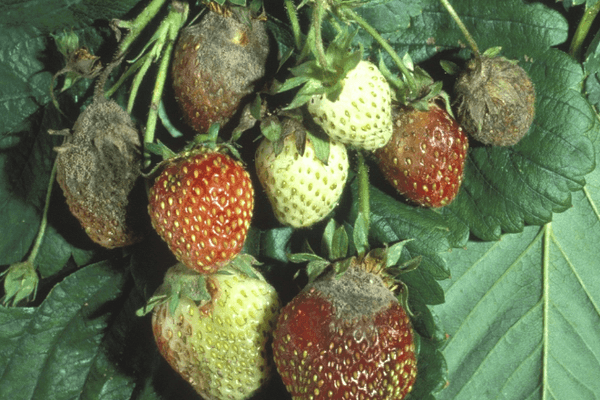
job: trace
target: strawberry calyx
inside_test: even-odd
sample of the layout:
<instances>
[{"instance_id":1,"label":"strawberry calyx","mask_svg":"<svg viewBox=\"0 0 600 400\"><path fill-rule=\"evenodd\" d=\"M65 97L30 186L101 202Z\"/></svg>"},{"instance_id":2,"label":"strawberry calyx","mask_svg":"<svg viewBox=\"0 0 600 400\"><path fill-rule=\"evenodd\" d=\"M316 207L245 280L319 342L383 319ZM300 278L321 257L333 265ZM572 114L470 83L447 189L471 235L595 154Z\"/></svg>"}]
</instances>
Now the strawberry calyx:
<instances>
[{"instance_id":1,"label":"strawberry calyx","mask_svg":"<svg viewBox=\"0 0 600 400\"><path fill-rule=\"evenodd\" d=\"M285 110L292 110L305 104L315 95L324 95L331 101L335 101L341 92L344 79L350 70L355 68L362 59L362 47L352 52L348 51L356 34L357 30L351 32L346 29L341 29L325 51L322 57L318 56L317 50L313 49L314 58L290 69L294 77L287 80L280 86L277 92L280 93L302 86Z\"/></svg>"},{"instance_id":2,"label":"strawberry calyx","mask_svg":"<svg viewBox=\"0 0 600 400\"><path fill-rule=\"evenodd\" d=\"M167 304L171 315L175 315L176 310L182 297L192 300L202 312L208 313L211 308L212 301L219 297L219 291L218 280L214 279L214 275L219 274L230 275L236 273L243 275L256 280L266 281L262 274L253 266L260 263L253 256L246 254L239 254L224 267L214 274L211 275L201 274L196 271L189 268L182 263L178 263L167 270L162 284L148 301L146 305L136 311L136 316L143 316L153 311L153 309L163 304Z\"/></svg>"},{"instance_id":3,"label":"strawberry calyx","mask_svg":"<svg viewBox=\"0 0 600 400\"><path fill-rule=\"evenodd\" d=\"M321 243L321 252L327 255L323 257L314 252L307 243L306 247L307 251L302 253L287 254L289 261L295 263L307 263L305 270L309 283L315 282L327 273L333 273L337 276L341 276L350 268L358 268L381 278L387 288L392 292L397 293L400 304L411 314L408 304L408 287L400 280L401 275L415 270L419 267L422 257L420 256L412 258L404 262L400 262L404 248L412 239L403 240L381 248L376 248L362 254L356 254L356 245L349 239L345 226L340 226L332 218L325 228ZM360 229L360 221L355 225L353 241L361 236L355 232Z\"/></svg>"},{"instance_id":4,"label":"strawberry calyx","mask_svg":"<svg viewBox=\"0 0 600 400\"><path fill-rule=\"evenodd\" d=\"M302 111L298 109L282 111L277 114L270 115L262 120L260 124L261 133L266 139L273 143L274 152L277 157L283 150L285 138L289 136L293 136L297 152L300 156L304 156L304 154L307 142L310 141L315 151L315 155L323 164L327 165L330 151L329 147L330 143L327 135L323 132L322 128L313 122L312 118L306 116L306 111Z\"/></svg>"},{"instance_id":5,"label":"strawberry calyx","mask_svg":"<svg viewBox=\"0 0 600 400\"><path fill-rule=\"evenodd\" d=\"M153 178L168 165L181 159L187 158L196 154L208 152L216 152L228 154L240 162L244 163L235 143L221 141L218 136L220 127L218 123L214 123L206 134L197 134L193 139L185 145L181 151L177 153L171 149L159 140L151 143L145 143L144 146L145 151L153 154L159 157L160 161L147 173L142 175L146 178Z\"/></svg>"}]
</instances>

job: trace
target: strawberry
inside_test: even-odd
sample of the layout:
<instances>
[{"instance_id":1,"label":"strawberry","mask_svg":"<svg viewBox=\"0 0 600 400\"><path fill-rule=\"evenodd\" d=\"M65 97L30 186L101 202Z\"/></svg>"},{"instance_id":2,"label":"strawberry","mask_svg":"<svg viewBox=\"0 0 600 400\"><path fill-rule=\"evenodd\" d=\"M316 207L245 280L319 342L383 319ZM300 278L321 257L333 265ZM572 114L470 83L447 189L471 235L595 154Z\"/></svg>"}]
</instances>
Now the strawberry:
<instances>
[{"instance_id":1,"label":"strawberry","mask_svg":"<svg viewBox=\"0 0 600 400\"><path fill-rule=\"evenodd\" d=\"M462 73L455 84L457 111L457 118L469 135L484 144L496 146L511 146L517 144L527 133L533 121L535 112L535 90L531 80L525 70L516 64L516 61L497 56L491 57L484 54L470 61L466 70ZM495 48L491 51L500 51Z\"/></svg>"},{"instance_id":2,"label":"strawberry","mask_svg":"<svg viewBox=\"0 0 600 400\"><path fill-rule=\"evenodd\" d=\"M417 376L414 337L409 317L377 271L381 261L368 255L364 259L353 258L349 267L343 274L336 274L335 269L309 284L288 304L282 309L274 335L273 347L275 363L284 383L294 399L342 399L399 400L404 398L411 390Z\"/></svg>"},{"instance_id":3,"label":"strawberry","mask_svg":"<svg viewBox=\"0 0 600 400\"><path fill-rule=\"evenodd\" d=\"M159 351L169 364L176 371L205 399L248 399L266 383L271 375L272 365L266 349L274 329L280 307L276 290L263 279L251 278L233 270L227 270L227 274L218 274L202 276L179 264L167 272L163 286L158 290L157 295L170 299L153 307L152 328ZM198 288L203 286L209 294L208 300L200 301L194 298Z\"/></svg>"},{"instance_id":4,"label":"strawberry","mask_svg":"<svg viewBox=\"0 0 600 400\"><path fill-rule=\"evenodd\" d=\"M93 241L108 249L130 245L142 239L142 213L137 213L132 200L136 193L133 189L140 174L141 158L139 133L129 114L114 101L106 99L102 90L102 85L110 70L107 69L97 86L93 101L80 115L71 130L52 131L48 133L66 135L64 143L55 149L58 153L57 160L57 180L64 194L71 213L77 218L87 234Z\"/></svg>"},{"instance_id":5,"label":"strawberry","mask_svg":"<svg viewBox=\"0 0 600 400\"><path fill-rule=\"evenodd\" d=\"M249 175L240 162L217 150L202 148L189 151L167 161L164 169L156 179L149 193L149 204L148 208L153 227L167 243L177 259L190 268L203 273L212 273L228 262L241 251L252 217L254 201L254 191Z\"/></svg>"},{"instance_id":6,"label":"strawberry","mask_svg":"<svg viewBox=\"0 0 600 400\"><path fill-rule=\"evenodd\" d=\"M314 119L333 140L349 145L368 150L373 150L384 146L389 140L392 135L391 102L391 90L389 84L376 66L368 61L362 60L351 70L347 74L341 83L342 89L335 101L331 101L326 95L316 95L311 98L308 104L308 109Z\"/></svg>"},{"instance_id":7,"label":"strawberry","mask_svg":"<svg viewBox=\"0 0 600 400\"><path fill-rule=\"evenodd\" d=\"M449 204L456 196L462 183L464 166L468 147L468 140L462 129L447 111L434 103L430 103L428 110L422 111L408 107L395 107L393 111L394 127L393 137L386 146L376 151L375 155L379 162L380 169L387 180L404 196L419 205L429 207L441 207Z\"/></svg>"},{"instance_id":8,"label":"strawberry","mask_svg":"<svg viewBox=\"0 0 600 400\"><path fill-rule=\"evenodd\" d=\"M306 130L302 123L292 118L288 118L282 123L284 133L282 153L276 154L274 143L265 138L258 147L255 158L255 165L258 177L270 201L277 219L283 224L298 228L310 226L326 217L336 206L343 191L348 174L349 163L346 148L342 143L331 142L327 165L317 158L313 144L310 138L306 138L304 153L299 154L295 141L295 135L290 132Z\"/></svg>"},{"instance_id":9,"label":"strawberry","mask_svg":"<svg viewBox=\"0 0 600 400\"><path fill-rule=\"evenodd\" d=\"M172 79L175 96L183 114L185 122L200 133L205 133L213 123L219 123L223 126L236 112L244 98L254 91L256 83L265 75L265 66L269 50L269 42L264 21L256 19L246 22L239 13L220 13L209 11L200 23L183 29L176 45L172 65Z\"/></svg>"}]
</instances>

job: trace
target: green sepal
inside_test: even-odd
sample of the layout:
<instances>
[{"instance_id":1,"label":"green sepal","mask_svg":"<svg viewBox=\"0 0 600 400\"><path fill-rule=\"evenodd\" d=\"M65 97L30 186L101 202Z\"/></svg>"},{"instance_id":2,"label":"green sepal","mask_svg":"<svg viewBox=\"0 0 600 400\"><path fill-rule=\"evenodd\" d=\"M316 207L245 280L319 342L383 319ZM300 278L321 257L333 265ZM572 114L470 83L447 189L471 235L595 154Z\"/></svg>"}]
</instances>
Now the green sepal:
<instances>
[{"instance_id":1,"label":"green sepal","mask_svg":"<svg viewBox=\"0 0 600 400\"><path fill-rule=\"evenodd\" d=\"M277 117L273 115L266 118L262 120L260 124L260 128L262 135L272 142L276 142L282 139L282 127L281 123Z\"/></svg>"},{"instance_id":2,"label":"green sepal","mask_svg":"<svg viewBox=\"0 0 600 400\"><path fill-rule=\"evenodd\" d=\"M445 72L450 75L457 75L461 70L461 69L456 63L446 60L440 60L440 65Z\"/></svg>"},{"instance_id":3,"label":"green sepal","mask_svg":"<svg viewBox=\"0 0 600 400\"><path fill-rule=\"evenodd\" d=\"M199 306L210 301L212 297L207 288L206 282L207 276L199 273L187 267L183 263L179 263L168 269L166 274L163 283L149 300L145 306L136 311L136 315L141 316L148 314L157 306L167 303L171 315L175 315L181 297L186 297L193 301Z\"/></svg>"},{"instance_id":4,"label":"green sepal","mask_svg":"<svg viewBox=\"0 0 600 400\"><path fill-rule=\"evenodd\" d=\"M348 235L344 226L339 226L335 231L332 238L331 249L329 256L330 260L337 260L346 257L348 253L349 245L349 239Z\"/></svg>"},{"instance_id":5,"label":"green sepal","mask_svg":"<svg viewBox=\"0 0 600 400\"><path fill-rule=\"evenodd\" d=\"M323 136L314 134L312 131L307 129L306 134L307 138L311 141L316 156L324 165L328 165L329 156L330 152L330 143L328 138L324 138Z\"/></svg>"},{"instance_id":6,"label":"green sepal","mask_svg":"<svg viewBox=\"0 0 600 400\"><path fill-rule=\"evenodd\" d=\"M337 223L332 217L327 223L324 229L323 234L321 238L321 254L327 254L328 258L331 259L332 250L333 244L333 237L337 227Z\"/></svg>"},{"instance_id":7,"label":"green sepal","mask_svg":"<svg viewBox=\"0 0 600 400\"><path fill-rule=\"evenodd\" d=\"M25 299L35 299L39 281L39 277L35 267L32 262L28 261L13 264L5 271L0 275L5 275L4 282L4 290L5 294L1 302L5 305L15 306Z\"/></svg>"},{"instance_id":8,"label":"green sepal","mask_svg":"<svg viewBox=\"0 0 600 400\"><path fill-rule=\"evenodd\" d=\"M315 95L325 95L331 101L335 101L343 88L341 83L349 71L355 68L362 59L363 54L362 47L352 53L348 51L358 30L350 32L346 29L342 29L330 44L325 51L325 66L320 64L317 60L316 50L311 48L314 58L289 70L295 77L289 78L277 91L282 92L302 86L288 106L283 109L290 110L304 105Z\"/></svg>"},{"instance_id":9,"label":"green sepal","mask_svg":"<svg viewBox=\"0 0 600 400\"><path fill-rule=\"evenodd\" d=\"M409 240L404 240L396 243L388 247L386 254L386 264L385 264L387 268L397 265L400 259L403 250L406 244L412 241L414 239L407 239Z\"/></svg>"},{"instance_id":10,"label":"green sepal","mask_svg":"<svg viewBox=\"0 0 600 400\"><path fill-rule=\"evenodd\" d=\"M502 47L500 46L495 46L497 47L492 47L487 49L483 52L482 56L486 57L493 58L499 55L502 49Z\"/></svg>"},{"instance_id":11,"label":"green sepal","mask_svg":"<svg viewBox=\"0 0 600 400\"><path fill-rule=\"evenodd\" d=\"M148 143L144 143L144 150L150 153L160 156L164 160L170 159L176 156L176 153L170 149L164 144L160 140L156 140L156 142Z\"/></svg>"},{"instance_id":12,"label":"green sepal","mask_svg":"<svg viewBox=\"0 0 600 400\"><path fill-rule=\"evenodd\" d=\"M293 263L300 263L314 261L326 261L324 258L313 253L294 253L292 254L288 254L288 260Z\"/></svg>"},{"instance_id":13,"label":"green sepal","mask_svg":"<svg viewBox=\"0 0 600 400\"><path fill-rule=\"evenodd\" d=\"M252 256L248 254L239 254L232 259L229 263L222 271L227 272L227 269L231 269L237 271L250 278L258 280L265 281L265 279L261 273L253 266L262 264Z\"/></svg>"},{"instance_id":14,"label":"green sepal","mask_svg":"<svg viewBox=\"0 0 600 400\"><path fill-rule=\"evenodd\" d=\"M308 278L308 282L314 282L317 278L323 274L323 272L332 264L326 260L316 260L308 263L306 267L306 271Z\"/></svg>"}]
</instances>

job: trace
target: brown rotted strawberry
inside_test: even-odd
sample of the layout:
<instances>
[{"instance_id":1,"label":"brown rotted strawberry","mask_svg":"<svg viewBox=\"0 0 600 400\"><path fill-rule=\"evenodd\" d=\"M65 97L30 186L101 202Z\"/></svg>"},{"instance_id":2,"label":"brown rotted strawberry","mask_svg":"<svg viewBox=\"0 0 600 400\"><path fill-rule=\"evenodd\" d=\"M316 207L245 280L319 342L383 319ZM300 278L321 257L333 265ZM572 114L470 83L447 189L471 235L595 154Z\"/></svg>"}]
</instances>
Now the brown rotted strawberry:
<instances>
[{"instance_id":1,"label":"brown rotted strawberry","mask_svg":"<svg viewBox=\"0 0 600 400\"><path fill-rule=\"evenodd\" d=\"M105 98L103 88L104 82L114 66L118 65L118 61L107 66L97 84L93 101L80 115L74 125L72 130L50 131L51 134L60 134L66 136L64 143L55 149L58 153L57 160L57 180L62 189L71 212L79 221L87 234L93 241L107 248L123 247L136 242L142 238L141 225L143 220L132 200L133 190L140 173L141 158L139 133L129 114L114 101Z\"/></svg>"},{"instance_id":2,"label":"brown rotted strawberry","mask_svg":"<svg viewBox=\"0 0 600 400\"><path fill-rule=\"evenodd\" d=\"M450 204L457 194L461 186L468 147L468 140L462 129L448 112L434 103L430 103L428 110L423 111L408 107L397 107L393 109L394 129L392 139L375 153L381 170L386 179L395 187L397 191L416 204L428 207L441 207Z\"/></svg>"},{"instance_id":3,"label":"brown rotted strawberry","mask_svg":"<svg viewBox=\"0 0 600 400\"><path fill-rule=\"evenodd\" d=\"M269 50L269 42L264 21L242 15L242 10L221 13L209 11L199 24L190 26L182 31L175 48L172 69L173 86L176 98L187 124L200 133L206 132L213 123L220 123L222 127L236 113L245 97L253 92L256 84L265 74L265 66Z\"/></svg>"},{"instance_id":4,"label":"brown rotted strawberry","mask_svg":"<svg viewBox=\"0 0 600 400\"><path fill-rule=\"evenodd\" d=\"M186 152L168 161L149 192L149 212L153 227L167 243L177 259L190 268L206 274L213 273L227 263L241 251L252 217L254 201L254 191L249 175L241 163L230 156L217 150L203 148Z\"/></svg>"},{"instance_id":5,"label":"brown rotted strawberry","mask_svg":"<svg viewBox=\"0 0 600 400\"><path fill-rule=\"evenodd\" d=\"M535 88L527 72L517 64L517 60L510 60L499 55L501 47L492 47L481 53L476 42L469 32L448 0L442 0L442 3L459 27L472 50L474 56L457 80L455 85L457 114L457 119L470 136L484 144L495 146L511 146L517 144L528 132L533 122L535 114ZM448 64L451 73L455 72L453 67Z\"/></svg>"},{"instance_id":6,"label":"brown rotted strawberry","mask_svg":"<svg viewBox=\"0 0 600 400\"><path fill-rule=\"evenodd\" d=\"M301 293L282 309L274 335L273 347L275 363L284 383L294 399L342 399L401 400L412 390L417 372L413 330L408 315L377 271L381 269L381 260L368 255L363 259L354 258L346 271L340 274L333 271L306 286Z\"/></svg>"}]
</instances>

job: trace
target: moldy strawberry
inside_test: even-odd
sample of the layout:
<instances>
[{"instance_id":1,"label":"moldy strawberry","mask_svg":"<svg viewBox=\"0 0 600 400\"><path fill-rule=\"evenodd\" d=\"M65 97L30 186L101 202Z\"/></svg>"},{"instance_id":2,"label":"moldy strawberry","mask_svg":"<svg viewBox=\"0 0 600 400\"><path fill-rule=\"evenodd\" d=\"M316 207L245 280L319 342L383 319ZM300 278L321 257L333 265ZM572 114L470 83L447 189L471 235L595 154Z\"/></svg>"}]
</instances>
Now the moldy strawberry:
<instances>
[{"instance_id":1,"label":"moldy strawberry","mask_svg":"<svg viewBox=\"0 0 600 400\"><path fill-rule=\"evenodd\" d=\"M226 8L217 12L209 10L199 23L183 29L176 45L171 69L175 96L187 124L200 133L205 133L213 123L220 123L222 127L236 113L245 97L253 92L257 83L265 75L266 63L269 51L269 41L264 20L251 17L247 14L245 9L238 8L232 9Z\"/></svg>"},{"instance_id":2,"label":"moldy strawberry","mask_svg":"<svg viewBox=\"0 0 600 400\"><path fill-rule=\"evenodd\" d=\"M282 309L274 335L273 344L275 363L286 387L295 399L344 399L401 400L412 390L417 374L414 338L411 323L406 311L389 289L379 273L382 261L369 254L362 259L353 258L345 272L338 274L335 269L307 285L300 294Z\"/></svg>"},{"instance_id":3,"label":"moldy strawberry","mask_svg":"<svg viewBox=\"0 0 600 400\"><path fill-rule=\"evenodd\" d=\"M466 70L459 77L455 85L457 112L457 117L460 123L471 136L484 144L496 146L511 146L519 142L527 133L533 121L535 110L535 89L527 73L514 61L498 56L491 57L484 54L470 61Z\"/></svg>"},{"instance_id":4,"label":"moldy strawberry","mask_svg":"<svg viewBox=\"0 0 600 400\"><path fill-rule=\"evenodd\" d=\"M141 159L139 133L128 113L114 101L105 98L103 87L109 73L119 60L109 65L103 72L96 85L93 102L80 115L71 130L53 131L49 133L66 135L64 143L55 149L58 153L57 160L57 180L62 189L71 212L80 222L88 236L95 242L107 248L115 248L129 245L141 239L141 215L137 215L134 205L129 202L135 184L140 174Z\"/></svg>"}]
</instances>

